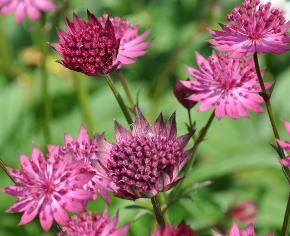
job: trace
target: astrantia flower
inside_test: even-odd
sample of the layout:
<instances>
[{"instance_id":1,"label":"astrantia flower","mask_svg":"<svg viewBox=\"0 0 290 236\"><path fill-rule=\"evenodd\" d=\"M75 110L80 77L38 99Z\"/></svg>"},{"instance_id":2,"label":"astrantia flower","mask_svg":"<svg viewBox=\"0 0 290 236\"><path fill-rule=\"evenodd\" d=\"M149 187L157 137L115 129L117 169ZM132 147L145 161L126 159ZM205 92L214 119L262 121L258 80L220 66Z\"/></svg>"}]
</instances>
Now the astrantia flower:
<instances>
[{"instance_id":1,"label":"astrantia flower","mask_svg":"<svg viewBox=\"0 0 290 236\"><path fill-rule=\"evenodd\" d=\"M164 122L163 118L161 114L154 124L150 125L139 110L135 111L137 119L133 127L132 133L116 122L115 127L116 144L109 144L102 136L97 136L99 151L98 160L100 165L98 168L103 170L104 174L111 178L110 187L115 195L126 199L151 198L161 191L166 191L176 184L182 178L177 175L190 155L191 151L184 151L186 145L191 136L187 134L177 138L176 135L176 125L175 114L172 115L168 122Z\"/></svg>"},{"instance_id":2,"label":"astrantia flower","mask_svg":"<svg viewBox=\"0 0 290 236\"><path fill-rule=\"evenodd\" d=\"M55 6L52 0L0 0L0 13L3 14L8 14L14 11L15 13L15 18L17 23L19 23L23 21L26 15L32 20L38 20L41 16L42 12L53 11L55 10Z\"/></svg>"},{"instance_id":3,"label":"astrantia flower","mask_svg":"<svg viewBox=\"0 0 290 236\"><path fill-rule=\"evenodd\" d=\"M256 203L250 200L247 200L240 203L232 208L229 213L232 218L246 224L248 224L254 221L256 217L257 211L257 207Z\"/></svg>"},{"instance_id":4,"label":"astrantia flower","mask_svg":"<svg viewBox=\"0 0 290 236\"><path fill-rule=\"evenodd\" d=\"M248 53L272 53L279 54L289 50L290 37L288 33L290 26L290 22L285 20L282 10L271 7L271 3L269 2L265 4L260 3L260 0L245 0L243 4L234 8L232 12L228 15L228 19L231 21L231 25L221 25L223 31L210 30L210 32L214 38L210 41L216 49L224 51L232 51L243 54Z\"/></svg>"},{"instance_id":5,"label":"astrantia flower","mask_svg":"<svg viewBox=\"0 0 290 236\"><path fill-rule=\"evenodd\" d=\"M97 197L98 192L106 202L109 203L109 197L106 188L107 184L108 185L107 181L104 177L99 175L98 171L94 168L94 161L95 163L97 158L96 153L98 149L95 139L90 139L89 133L87 131L84 127L81 127L76 140L74 140L69 134L65 135L65 143L64 147L60 148L59 149L61 155L69 155L75 160L79 161L83 161L88 171L93 172L94 174L93 178L83 187L95 193L94 199Z\"/></svg>"},{"instance_id":6,"label":"astrantia flower","mask_svg":"<svg viewBox=\"0 0 290 236\"><path fill-rule=\"evenodd\" d=\"M281 148L285 149L288 152L290 152L290 141L287 141L277 140L277 142ZM280 161L282 165L287 166L285 167L290 167L290 155L284 158ZM289 135L290 135L290 124L289 122L285 122L285 127Z\"/></svg>"},{"instance_id":7,"label":"astrantia flower","mask_svg":"<svg viewBox=\"0 0 290 236\"><path fill-rule=\"evenodd\" d=\"M128 230L128 224L118 229L116 228L118 221L118 214L111 220L106 210L104 212L101 216L97 213L94 214L86 212L81 214L79 218L76 216L72 216L66 226L62 227L62 232L58 233L57 236L125 236Z\"/></svg>"},{"instance_id":8,"label":"astrantia flower","mask_svg":"<svg viewBox=\"0 0 290 236\"><path fill-rule=\"evenodd\" d=\"M194 236L196 235L192 229L184 222L182 222L175 228L170 225L165 225L167 226L163 227L158 226L157 230L153 233L152 232L151 236Z\"/></svg>"},{"instance_id":9,"label":"astrantia flower","mask_svg":"<svg viewBox=\"0 0 290 236\"><path fill-rule=\"evenodd\" d=\"M240 117L247 117L247 110L255 112L263 112L261 105L263 102L263 98L258 94L261 91L252 61L244 59L231 58L229 54L212 54L207 61L204 57L197 53L196 57L199 70L189 67L187 69L189 74L197 80L183 81L182 82L187 88L191 90L191 94L188 99L200 102L199 111L206 111L212 108L215 108L215 117L220 118L227 116L233 119ZM266 83L266 87L268 88L270 84Z\"/></svg>"},{"instance_id":10,"label":"astrantia flower","mask_svg":"<svg viewBox=\"0 0 290 236\"><path fill-rule=\"evenodd\" d=\"M229 232L226 236L256 236L255 230L253 225L251 223L246 229L242 230L241 231L235 223L231 228ZM213 234L215 236L223 236L223 235L219 233L214 231ZM273 233L269 233L265 235L268 236L274 236L274 234Z\"/></svg>"},{"instance_id":11,"label":"astrantia flower","mask_svg":"<svg viewBox=\"0 0 290 236\"><path fill-rule=\"evenodd\" d=\"M198 102L187 99L188 97L192 92L191 90L186 87L178 80L175 85L173 91L175 96L181 105L182 104L185 108L190 109Z\"/></svg>"},{"instance_id":12,"label":"astrantia flower","mask_svg":"<svg viewBox=\"0 0 290 236\"><path fill-rule=\"evenodd\" d=\"M65 211L70 211L76 213L82 212L85 208L86 201L92 198L92 194L89 190L84 190L83 186L92 178L93 174L87 171L83 163L84 162L72 160L69 156L65 157L57 157L58 153L55 149L53 153L49 153L49 158L46 160L41 152L35 147L32 152L32 157L30 158L20 154L21 170L9 169L10 174L16 183L16 185L7 187L3 191L8 194L16 197L17 201L8 210L8 212L15 213L23 213L20 224L26 224L30 222L39 214L40 223L45 232L50 229L54 220L59 224L62 225L67 224L69 217Z\"/></svg>"},{"instance_id":13,"label":"astrantia flower","mask_svg":"<svg viewBox=\"0 0 290 236\"><path fill-rule=\"evenodd\" d=\"M145 41L147 37L151 31L150 29L146 31L140 35L138 35L139 28L137 24L132 24L126 19L118 17L111 17L110 19L114 27L115 35L116 39L120 39L120 45L116 61L119 63L119 69L122 65L126 65L135 63L135 58L139 57L144 55L151 43L150 41ZM98 19L104 23L108 16L109 15L105 14Z\"/></svg>"},{"instance_id":14,"label":"astrantia flower","mask_svg":"<svg viewBox=\"0 0 290 236\"><path fill-rule=\"evenodd\" d=\"M134 25L129 24L127 20L118 18L109 18L108 15L98 18L88 11L88 22L82 20L79 16L75 15L72 23L67 18L66 22L67 32L58 31L58 34L60 42L57 44L51 44L63 59L59 62L71 70L82 72L91 76L96 76L109 73L118 67L119 69L124 64L131 64L135 62L134 58L141 56L145 54L150 42L143 42L151 31L148 31L138 36L138 27Z\"/></svg>"}]
</instances>

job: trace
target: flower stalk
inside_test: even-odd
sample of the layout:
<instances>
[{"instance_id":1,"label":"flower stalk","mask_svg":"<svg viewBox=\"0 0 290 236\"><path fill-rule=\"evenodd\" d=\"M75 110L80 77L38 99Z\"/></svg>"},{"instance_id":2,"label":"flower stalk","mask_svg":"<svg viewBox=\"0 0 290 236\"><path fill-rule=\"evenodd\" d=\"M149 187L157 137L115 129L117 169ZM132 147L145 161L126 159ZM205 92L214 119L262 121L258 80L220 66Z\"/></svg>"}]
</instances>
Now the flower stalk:
<instances>
[{"instance_id":1,"label":"flower stalk","mask_svg":"<svg viewBox=\"0 0 290 236\"><path fill-rule=\"evenodd\" d=\"M6 167L6 166L2 159L0 157L0 167L6 174L14 183L15 185L16 183L14 179L13 179L8 170Z\"/></svg>"},{"instance_id":2,"label":"flower stalk","mask_svg":"<svg viewBox=\"0 0 290 236\"><path fill-rule=\"evenodd\" d=\"M159 201L157 197L156 196L151 198L151 201L153 208L157 223L162 227L166 226L165 225L165 222L162 210L161 209Z\"/></svg>"},{"instance_id":3,"label":"flower stalk","mask_svg":"<svg viewBox=\"0 0 290 236\"><path fill-rule=\"evenodd\" d=\"M135 105L133 97L131 93L128 85L125 79L124 78L123 73L120 71L118 71L118 78L125 92L131 107L131 109L134 109Z\"/></svg>"},{"instance_id":4,"label":"flower stalk","mask_svg":"<svg viewBox=\"0 0 290 236\"><path fill-rule=\"evenodd\" d=\"M274 117L273 113L272 104L271 106L270 96L267 92L266 89L262 76L259 64L258 55L257 53L254 53L253 57L255 65L255 67L257 75L262 91L261 93L266 105L268 115L274 135L276 139L280 139L280 137ZM288 235L289 228L290 222L290 192L289 195L286 210L285 212L281 235L284 236ZM290 172L288 167L282 166L282 169L286 178L287 178L288 182L290 182ZM277 150L279 150L279 157L282 159L286 156L282 148L278 145L277 146Z\"/></svg>"},{"instance_id":5,"label":"flower stalk","mask_svg":"<svg viewBox=\"0 0 290 236\"><path fill-rule=\"evenodd\" d=\"M133 122L133 121L127 107L124 102L124 101L119 93L116 88L113 81L110 76L111 75L106 74L105 77L105 79L107 83L114 95L125 117L130 127Z\"/></svg>"}]
</instances>

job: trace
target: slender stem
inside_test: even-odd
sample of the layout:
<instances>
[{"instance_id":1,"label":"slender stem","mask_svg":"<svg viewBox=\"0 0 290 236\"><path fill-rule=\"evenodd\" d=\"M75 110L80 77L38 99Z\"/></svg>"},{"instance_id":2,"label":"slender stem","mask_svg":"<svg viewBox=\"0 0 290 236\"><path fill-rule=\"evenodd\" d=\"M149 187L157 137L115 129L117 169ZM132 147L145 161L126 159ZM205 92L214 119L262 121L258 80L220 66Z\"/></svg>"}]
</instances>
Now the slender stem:
<instances>
[{"instance_id":1,"label":"slender stem","mask_svg":"<svg viewBox=\"0 0 290 236\"><path fill-rule=\"evenodd\" d=\"M13 179L6 167L5 164L1 158L0 159L0 167L6 174L14 183L15 185L16 183L14 179Z\"/></svg>"},{"instance_id":2,"label":"slender stem","mask_svg":"<svg viewBox=\"0 0 290 236\"><path fill-rule=\"evenodd\" d=\"M189 126L191 130L191 132L194 128L192 120L191 111L191 109L187 109L188 116Z\"/></svg>"},{"instance_id":3,"label":"slender stem","mask_svg":"<svg viewBox=\"0 0 290 236\"><path fill-rule=\"evenodd\" d=\"M90 134L92 135L94 131L94 123L93 118L89 105L89 99L88 95L87 80L86 82L85 78L80 78L77 73L74 73L75 79L75 83L79 101L83 116L85 123L88 129Z\"/></svg>"},{"instance_id":4,"label":"slender stem","mask_svg":"<svg viewBox=\"0 0 290 236\"><path fill-rule=\"evenodd\" d=\"M156 219L158 224L162 227L166 226L165 225L165 222L163 214L161 209L160 204L157 197L153 197L152 196L151 201L153 208Z\"/></svg>"},{"instance_id":5,"label":"slender stem","mask_svg":"<svg viewBox=\"0 0 290 236\"><path fill-rule=\"evenodd\" d=\"M43 98L44 117L43 124L45 143L51 143L50 123L51 115L51 107L48 88L49 86L47 68L46 64L47 60L47 46L46 41L47 43L47 37L45 27L45 19L43 19L42 40L43 40L42 51L43 56L42 60L41 65L42 86L41 86Z\"/></svg>"},{"instance_id":6,"label":"slender stem","mask_svg":"<svg viewBox=\"0 0 290 236\"><path fill-rule=\"evenodd\" d=\"M196 153L200 144L201 144L205 137L214 119L215 115L215 111L213 111L208 120L206 124L200 131L198 135L195 140L194 144L192 148L192 152L191 156L189 160L184 168L184 178L182 179L185 179L189 172L190 172L194 162ZM171 195L171 199L172 198L174 202L175 200L178 195L182 185L182 181L176 186Z\"/></svg>"},{"instance_id":7,"label":"slender stem","mask_svg":"<svg viewBox=\"0 0 290 236\"><path fill-rule=\"evenodd\" d=\"M256 71L258 78L262 91L262 96L265 102L268 114L272 128L274 135L276 139L280 139L280 137L274 117L272 108L269 94L267 93L265 85L262 76L259 64L257 52L253 56ZM288 235L290 220L290 196L289 194L288 200L287 207L285 212L281 235L283 236L287 236ZM282 166L282 169L289 183L290 179L290 173L289 168ZM282 159L286 156L282 148L278 145L277 146L277 147L279 151L279 157Z\"/></svg>"},{"instance_id":8,"label":"slender stem","mask_svg":"<svg viewBox=\"0 0 290 236\"><path fill-rule=\"evenodd\" d=\"M136 107L135 106L134 100L132 96L128 85L125 79L124 78L123 74L119 69L118 74L118 78L126 94L131 107L132 108Z\"/></svg>"},{"instance_id":9,"label":"slender stem","mask_svg":"<svg viewBox=\"0 0 290 236\"><path fill-rule=\"evenodd\" d=\"M106 81L113 93L123 113L128 123L130 127L131 126L133 122L130 114L128 110L126 105L125 105L124 101L117 90L112 79L111 79L110 75L105 75L105 77Z\"/></svg>"},{"instance_id":10,"label":"slender stem","mask_svg":"<svg viewBox=\"0 0 290 236\"><path fill-rule=\"evenodd\" d=\"M287 205L285 212L285 215L282 228L281 236L287 236L289 231L290 223L290 216L289 218L290 214L290 193L289 193Z\"/></svg>"}]
</instances>

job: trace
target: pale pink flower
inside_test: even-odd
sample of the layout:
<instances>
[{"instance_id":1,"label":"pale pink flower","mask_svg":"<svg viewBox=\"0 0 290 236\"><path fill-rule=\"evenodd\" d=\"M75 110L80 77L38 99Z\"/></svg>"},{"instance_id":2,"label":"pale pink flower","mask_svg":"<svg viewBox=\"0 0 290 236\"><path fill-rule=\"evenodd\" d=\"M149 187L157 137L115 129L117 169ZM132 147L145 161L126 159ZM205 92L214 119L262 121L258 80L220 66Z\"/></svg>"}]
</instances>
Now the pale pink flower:
<instances>
[{"instance_id":1,"label":"pale pink flower","mask_svg":"<svg viewBox=\"0 0 290 236\"><path fill-rule=\"evenodd\" d=\"M118 212L112 220L110 218L106 209L101 216L97 213L93 214L88 212L81 213L80 217L75 216L71 216L69 221L66 226L62 227L62 231L57 234L57 236L125 236L130 226L126 225L118 229L117 230L118 216Z\"/></svg>"},{"instance_id":2,"label":"pale pink flower","mask_svg":"<svg viewBox=\"0 0 290 236\"><path fill-rule=\"evenodd\" d=\"M286 141L278 140L278 139L276 140L279 146L284 149L288 152L290 152L290 141ZM290 156L288 156L284 158L279 162L283 165L287 167L290 167ZM290 122L284 122L284 124L288 134L290 135Z\"/></svg>"},{"instance_id":3,"label":"pale pink flower","mask_svg":"<svg viewBox=\"0 0 290 236\"><path fill-rule=\"evenodd\" d=\"M87 130L83 127L81 127L76 140L72 139L74 138L68 134L65 135L64 146L58 149L60 152L61 156L66 155L70 155L74 160L79 161L83 161L88 171L95 173L93 177L88 183L84 185L84 188L93 192L94 194L94 199L96 199L98 192L106 202L109 203L109 198L107 188L108 180L103 177L99 175L98 171L95 169L94 164L97 159L96 153L98 149L95 139L91 139ZM50 146L51 148L54 146Z\"/></svg>"},{"instance_id":4,"label":"pale pink flower","mask_svg":"<svg viewBox=\"0 0 290 236\"><path fill-rule=\"evenodd\" d=\"M255 230L253 224L248 225L246 229L242 230L240 230L236 224L233 224L228 234L224 235L227 236L256 236ZM213 234L213 236L224 236L218 232L214 231ZM273 233L269 233L265 235L268 236L274 236L274 234Z\"/></svg>"},{"instance_id":5,"label":"pale pink flower","mask_svg":"<svg viewBox=\"0 0 290 236\"><path fill-rule=\"evenodd\" d=\"M99 150L98 155L98 169L103 170L103 173L111 180L110 187L116 196L126 199L149 198L155 196L162 191L166 191L176 184L182 178L178 176L180 171L190 156L192 150L184 151L186 145L190 138L189 134L177 137L175 114L172 115L168 122L164 122L162 113L153 125L150 125L139 110L137 108L136 115L136 121L133 125L133 129L131 132L124 128L116 121L115 128L116 144L111 144L105 140L103 136L97 136Z\"/></svg>"},{"instance_id":6,"label":"pale pink flower","mask_svg":"<svg viewBox=\"0 0 290 236\"><path fill-rule=\"evenodd\" d=\"M228 54L212 54L207 60L197 52L196 58L199 70L187 66L188 73L196 80L182 81L184 86L191 90L191 94L187 99L200 102L199 111L206 111L212 108L215 109L215 117L220 118L227 116L233 119L240 117L247 117L247 110L255 112L263 112L261 105L263 102L263 98L258 94L261 91L252 61L245 58L243 59L233 58ZM267 89L271 84L266 83Z\"/></svg>"},{"instance_id":7,"label":"pale pink flower","mask_svg":"<svg viewBox=\"0 0 290 236\"><path fill-rule=\"evenodd\" d=\"M51 227L54 220L61 225L67 224L69 217L66 211L77 213L84 211L87 200L92 199L92 194L89 190L84 190L83 186L92 178L93 174L87 171L83 163L84 162L72 160L69 156L65 157L59 157L56 149L49 152L47 161L39 149L33 148L31 158L20 154L21 170L9 169L9 173L16 183L16 185L10 186L4 189L3 192L16 197L17 201L7 211L11 213L23 213L20 223L21 225L29 223L39 214L40 223L44 231L48 231Z\"/></svg>"},{"instance_id":8,"label":"pale pink flower","mask_svg":"<svg viewBox=\"0 0 290 236\"><path fill-rule=\"evenodd\" d=\"M155 232L152 233L151 236L194 236L196 235L194 231L184 222L181 222L176 228L171 225L166 225L165 227L161 227L159 225Z\"/></svg>"},{"instance_id":9,"label":"pale pink flower","mask_svg":"<svg viewBox=\"0 0 290 236\"><path fill-rule=\"evenodd\" d=\"M19 23L23 21L25 17L26 16L27 16L32 20L39 20L43 12L55 11L55 5L52 0L0 0L0 14L8 14L12 12L15 12L15 18L17 23Z\"/></svg>"},{"instance_id":10,"label":"pale pink flower","mask_svg":"<svg viewBox=\"0 0 290 236\"><path fill-rule=\"evenodd\" d=\"M230 216L235 220L237 220L242 223L248 224L254 221L256 217L257 213L257 204L254 202L250 200L245 200L247 201L244 201L231 208L229 212Z\"/></svg>"},{"instance_id":11,"label":"pale pink flower","mask_svg":"<svg viewBox=\"0 0 290 236\"><path fill-rule=\"evenodd\" d=\"M210 32L214 39L210 40L210 42L216 49L224 51L231 51L244 54L249 53L273 53L278 54L283 53L289 50L290 37L288 33L290 26L290 21L286 22L281 9L271 7L271 3L269 2L265 4L259 2L261 0L245 0L243 4L234 8L232 12L227 16L231 23L228 25L221 24L222 31L210 30Z\"/></svg>"},{"instance_id":12,"label":"pale pink flower","mask_svg":"<svg viewBox=\"0 0 290 236\"><path fill-rule=\"evenodd\" d=\"M83 20L79 16L75 15L72 23L66 18L66 28L67 32L58 31L59 43L50 44L63 58L59 62L69 69L84 73L90 76L97 76L109 73L125 64L132 64L135 62L135 58L144 55L151 42L145 40L151 31L149 30L138 36L138 27L135 25L131 25L127 20L116 17L110 18L107 14L102 17L96 18L93 14L88 11L88 21Z\"/></svg>"}]
</instances>

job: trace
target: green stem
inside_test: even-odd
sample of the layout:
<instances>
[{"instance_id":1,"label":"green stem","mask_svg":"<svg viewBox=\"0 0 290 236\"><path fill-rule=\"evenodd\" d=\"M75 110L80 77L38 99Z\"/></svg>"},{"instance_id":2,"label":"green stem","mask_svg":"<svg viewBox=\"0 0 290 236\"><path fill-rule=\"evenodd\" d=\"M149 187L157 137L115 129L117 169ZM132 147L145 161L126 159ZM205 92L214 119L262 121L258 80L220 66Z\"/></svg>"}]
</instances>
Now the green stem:
<instances>
[{"instance_id":1,"label":"green stem","mask_svg":"<svg viewBox=\"0 0 290 236\"><path fill-rule=\"evenodd\" d=\"M196 153L200 144L201 144L205 137L214 119L215 115L215 111L213 111L206 124L200 131L198 135L195 140L194 144L192 148L192 152L191 156L189 160L184 168L184 176L183 180L185 179L189 172L190 172L194 162ZM177 197L182 186L182 180L175 188L172 193L170 198L172 198L174 202L176 198Z\"/></svg>"},{"instance_id":2,"label":"green stem","mask_svg":"<svg viewBox=\"0 0 290 236\"><path fill-rule=\"evenodd\" d=\"M274 117L273 113L272 104L271 106L270 96L267 92L262 76L259 64L257 52L253 56L256 71L257 75L262 91L262 96L264 100L266 105L267 111L270 121L274 135L276 139L280 139L280 137ZM290 202L290 198L288 198L287 209L286 207L282 229L282 234L280 235L284 236L288 235L290 219ZM289 168L282 166L282 169L286 178L287 178L289 184L290 178L290 173ZM279 157L282 159L286 156L282 148L278 145L277 144L277 148L279 151Z\"/></svg>"},{"instance_id":3,"label":"green stem","mask_svg":"<svg viewBox=\"0 0 290 236\"><path fill-rule=\"evenodd\" d=\"M123 73L120 71L118 71L118 78L126 94L131 107L132 108L136 107L135 106L134 100L131 94L128 84L127 84L125 79L124 78Z\"/></svg>"},{"instance_id":4,"label":"green stem","mask_svg":"<svg viewBox=\"0 0 290 236\"><path fill-rule=\"evenodd\" d=\"M130 127L133 123L133 121L129 112L126 105L125 105L124 101L119 93L116 88L113 81L110 76L111 75L105 75L105 78L108 85L112 91L122 111Z\"/></svg>"},{"instance_id":5,"label":"green stem","mask_svg":"<svg viewBox=\"0 0 290 236\"><path fill-rule=\"evenodd\" d=\"M93 134L94 130L94 123L92 114L89 105L89 100L88 93L87 80L86 82L85 78L80 78L77 73L74 73L75 83L78 96L79 102L82 112L86 127L87 127L90 134L91 135Z\"/></svg>"},{"instance_id":6,"label":"green stem","mask_svg":"<svg viewBox=\"0 0 290 236\"><path fill-rule=\"evenodd\" d=\"M13 179L6 167L5 164L1 158L0 159L0 167L6 174L14 183L15 185L16 183L14 179Z\"/></svg>"},{"instance_id":7,"label":"green stem","mask_svg":"<svg viewBox=\"0 0 290 236\"><path fill-rule=\"evenodd\" d=\"M160 205L158 198L156 196L151 198L151 202L153 207L154 213L158 224L162 227L166 226L165 225L165 221L164 218Z\"/></svg>"}]
</instances>

